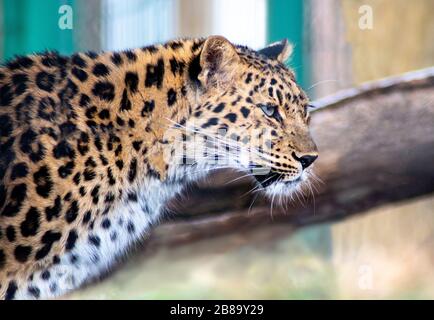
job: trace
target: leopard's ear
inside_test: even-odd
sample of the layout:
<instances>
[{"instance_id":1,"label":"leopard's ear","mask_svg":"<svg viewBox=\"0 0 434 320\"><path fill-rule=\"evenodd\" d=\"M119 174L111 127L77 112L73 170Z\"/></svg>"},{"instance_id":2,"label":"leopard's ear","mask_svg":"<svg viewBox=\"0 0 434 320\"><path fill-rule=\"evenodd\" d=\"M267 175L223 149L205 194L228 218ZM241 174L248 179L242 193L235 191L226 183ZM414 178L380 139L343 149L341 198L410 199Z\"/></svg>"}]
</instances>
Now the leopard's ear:
<instances>
[{"instance_id":1,"label":"leopard's ear","mask_svg":"<svg viewBox=\"0 0 434 320\"><path fill-rule=\"evenodd\" d=\"M287 39L283 39L283 40L271 44L264 48L260 50L257 52L267 57L272 59L277 60L282 63L284 63L288 60L291 55L293 51L293 46L289 43Z\"/></svg>"},{"instance_id":2,"label":"leopard's ear","mask_svg":"<svg viewBox=\"0 0 434 320\"><path fill-rule=\"evenodd\" d=\"M218 86L224 86L232 82L237 75L238 71L237 65L240 61L240 58L233 44L231 43L225 38L221 36L210 36L205 41L200 56L200 61L201 71L198 78L205 87L220 85Z\"/></svg>"}]
</instances>

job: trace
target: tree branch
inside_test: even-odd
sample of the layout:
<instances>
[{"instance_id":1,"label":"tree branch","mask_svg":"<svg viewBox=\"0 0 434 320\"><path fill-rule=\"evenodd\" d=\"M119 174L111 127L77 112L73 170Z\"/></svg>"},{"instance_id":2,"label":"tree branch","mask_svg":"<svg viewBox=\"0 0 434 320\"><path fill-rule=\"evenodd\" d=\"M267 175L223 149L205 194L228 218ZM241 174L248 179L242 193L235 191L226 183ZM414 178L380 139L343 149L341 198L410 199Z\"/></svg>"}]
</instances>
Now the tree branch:
<instances>
[{"instance_id":1,"label":"tree branch","mask_svg":"<svg viewBox=\"0 0 434 320\"><path fill-rule=\"evenodd\" d=\"M313 113L311 126L313 136L320 150L320 156L316 163L315 172L323 180L324 184L316 184L315 200L310 196L303 201L295 201L286 208L274 205L272 218L270 214L270 202L262 197L255 201L255 205L249 210L249 206L253 200L252 195L243 195L253 187L250 179L241 179L231 184L224 184L237 176L234 172L222 171L212 177L212 182L202 182L182 199L169 205L177 213L170 217L168 222L158 227L150 238L149 245L173 245L261 226L272 223L283 223L296 226L341 219L377 206L424 195L434 192L434 67L370 83L329 96L313 103L319 109Z\"/></svg>"}]
</instances>

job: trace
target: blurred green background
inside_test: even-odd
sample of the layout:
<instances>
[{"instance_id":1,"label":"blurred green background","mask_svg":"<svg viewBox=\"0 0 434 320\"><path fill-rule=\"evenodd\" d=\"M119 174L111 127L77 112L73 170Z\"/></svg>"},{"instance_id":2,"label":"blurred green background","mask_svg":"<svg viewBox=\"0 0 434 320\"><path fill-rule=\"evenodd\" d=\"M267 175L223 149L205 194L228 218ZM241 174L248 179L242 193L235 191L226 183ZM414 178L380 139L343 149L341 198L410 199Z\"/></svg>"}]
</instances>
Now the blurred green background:
<instances>
[{"instance_id":1,"label":"blurred green background","mask_svg":"<svg viewBox=\"0 0 434 320\"><path fill-rule=\"evenodd\" d=\"M161 10L168 12L176 11L180 7L203 6L205 11L213 10L218 14L218 3L214 1L203 1L205 5L192 1L148 0L137 1L132 0L121 3L122 12L118 12L119 4L113 1L53 0L38 1L30 0L2 0L2 59L8 59L17 54L26 54L51 49L55 49L62 53L67 54L80 50L98 50L105 47L109 42L104 34L105 30L97 26L109 23L110 15L117 15L119 20L126 19L130 16L134 16L139 12L143 12L143 19L148 19L147 12ZM261 28L266 29L266 36L255 43L263 44L280 40L285 37L289 39L296 45L292 63L303 71L303 0L284 1L286 0L262 1L251 0L249 4L245 0L241 5L253 5L253 9L261 7L263 9L262 20L257 22ZM73 11L83 13L73 17L75 25L72 29L62 29L58 27L58 21L60 16L59 9L61 5L69 5ZM187 32L179 35L176 30L169 30L165 33L156 30L155 34L150 37L144 37L134 44L138 46L152 42L163 42L178 36L190 36ZM90 27L100 29L92 34L83 35L79 32ZM174 22L167 21L167 16L161 15L160 25L166 24L165 28ZM177 13L173 12L168 19L178 20ZM87 46L81 42L84 36L90 39ZM135 27L130 32L143 33ZM119 47L124 46L122 42L115 44ZM228 6L228 2L221 7ZM189 21L195 17L188 17ZM253 13L252 18L257 14ZM94 26L89 26L89 22Z\"/></svg>"},{"instance_id":2,"label":"blurred green background","mask_svg":"<svg viewBox=\"0 0 434 320\"><path fill-rule=\"evenodd\" d=\"M70 53L74 51L75 47L73 36L73 30L62 30L58 27L59 13L59 1L39 1L25 0L13 1L2 1L2 53L3 59L8 59L17 54L26 54L34 52L43 51L47 49L56 49L63 53ZM74 1L65 2L74 8Z\"/></svg>"},{"instance_id":3,"label":"blurred green background","mask_svg":"<svg viewBox=\"0 0 434 320\"><path fill-rule=\"evenodd\" d=\"M63 0L0 0L0 57L3 62L15 55L55 49L65 54L85 50L115 50L146 45L179 37L196 37L219 33L235 43L245 44L257 49L273 41L288 38L294 45L294 53L289 65L293 67L301 84L314 99L364 82L434 65L434 0L340 0ZM434 196L369 211L343 222L310 227L292 232L277 226L257 232L242 233L136 256L109 278L97 285L93 285L73 294L71 298L301 298L434 298L434 258L433 254L434 224ZM59 19L64 15L58 11L63 4L72 8L72 29L59 28ZM364 5L372 8L373 27L366 29L359 27Z\"/></svg>"}]
</instances>

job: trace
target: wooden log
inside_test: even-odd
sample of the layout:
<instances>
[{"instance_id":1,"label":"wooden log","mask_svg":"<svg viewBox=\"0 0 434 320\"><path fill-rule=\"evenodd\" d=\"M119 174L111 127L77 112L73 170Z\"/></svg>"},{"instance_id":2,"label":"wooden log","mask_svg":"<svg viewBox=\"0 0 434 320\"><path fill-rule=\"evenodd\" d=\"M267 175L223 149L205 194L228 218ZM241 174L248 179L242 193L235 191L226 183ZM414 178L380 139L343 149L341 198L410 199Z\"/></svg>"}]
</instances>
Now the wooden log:
<instances>
[{"instance_id":1,"label":"wooden log","mask_svg":"<svg viewBox=\"0 0 434 320\"><path fill-rule=\"evenodd\" d=\"M158 227L151 235L149 245L174 245L233 232L240 232L246 228L259 227L272 223L287 223L290 227L344 218L380 205L425 195L434 191L434 67L370 83L344 91L312 103L319 109L312 114L311 130L320 151L320 156L315 166L315 172L324 182L318 185L314 200L311 196L302 201L295 201L286 208L274 203L271 217L269 200L262 197L249 209L253 197L245 193L254 186L249 179L241 179L233 183L226 183L238 175L232 171L222 171L215 173L210 181L200 183L186 194L182 201L175 201L169 206L175 213L169 217L169 221Z\"/></svg>"}]
</instances>

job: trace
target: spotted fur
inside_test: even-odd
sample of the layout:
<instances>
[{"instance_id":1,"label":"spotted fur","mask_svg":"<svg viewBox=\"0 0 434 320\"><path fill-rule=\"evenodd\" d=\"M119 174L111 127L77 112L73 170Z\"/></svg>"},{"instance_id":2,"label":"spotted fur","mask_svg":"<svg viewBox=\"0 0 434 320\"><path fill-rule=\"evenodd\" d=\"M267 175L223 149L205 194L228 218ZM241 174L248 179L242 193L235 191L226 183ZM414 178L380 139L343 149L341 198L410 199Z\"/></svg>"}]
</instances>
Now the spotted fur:
<instances>
[{"instance_id":1,"label":"spotted fur","mask_svg":"<svg viewBox=\"0 0 434 320\"><path fill-rule=\"evenodd\" d=\"M0 68L0 298L14 299L55 297L76 288L110 268L132 243L139 240L161 219L165 203L188 182L206 174L208 170L222 166L205 160L226 157L226 166L247 170L260 164L272 169L266 175L257 177L268 193L289 193L306 175L305 171L316 157L316 148L308 132L308 99L296 83L292 72L284 66L282 58L288 51L287 43L283 42L261 52L232 44L222 37L214 36L206 39L180 40L123 52L79 53L66 57L53 52L16 58ZM191 162L187 151L179 162L177 149L188 150L193 140L205 151ZM205 145L223 140L223 136L235 138L225 144L226 156ZM265 137L265 128L269 132L264 145L246 146L244 139ZM225 132L216 138L219 130Z\"/></svg>"}]
</instances>

